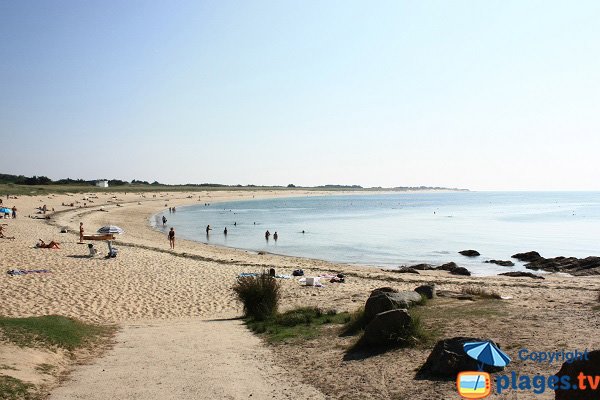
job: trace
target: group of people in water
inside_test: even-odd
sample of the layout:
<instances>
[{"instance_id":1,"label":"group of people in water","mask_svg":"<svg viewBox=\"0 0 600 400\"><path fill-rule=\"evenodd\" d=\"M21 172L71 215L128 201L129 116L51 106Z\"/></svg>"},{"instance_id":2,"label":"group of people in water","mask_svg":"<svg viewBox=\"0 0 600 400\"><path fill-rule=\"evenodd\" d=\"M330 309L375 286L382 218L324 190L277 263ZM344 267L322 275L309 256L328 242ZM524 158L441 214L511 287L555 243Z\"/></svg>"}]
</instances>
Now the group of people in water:
<instances>
[{"instance_id":1,"label":"group of people in water","mask_svg":"<svg viewBox=\"0 0 600 400\"><path fill-rule=\"evenodd\" d=\"M171 227L167 235L169 240L170 248L174 250L175 248L175 231L173 227ZM210 232L212 229L209 223L205 228L207 239L209 238ZM265 238L268 243L271 236L271 234L268 229L265 233ZM276 230L272 236L275 242L277 241L279 236ZM228 230L226 226L223 231L224 236L228 236ZM167 220L165 216L162 217L163 226L166 224ZM237 222L234 222L234 226L237 226ZM256 222L253 223L256 225ZM304 231L301 232L304 233Z\"/></svg>"}]
</instances>

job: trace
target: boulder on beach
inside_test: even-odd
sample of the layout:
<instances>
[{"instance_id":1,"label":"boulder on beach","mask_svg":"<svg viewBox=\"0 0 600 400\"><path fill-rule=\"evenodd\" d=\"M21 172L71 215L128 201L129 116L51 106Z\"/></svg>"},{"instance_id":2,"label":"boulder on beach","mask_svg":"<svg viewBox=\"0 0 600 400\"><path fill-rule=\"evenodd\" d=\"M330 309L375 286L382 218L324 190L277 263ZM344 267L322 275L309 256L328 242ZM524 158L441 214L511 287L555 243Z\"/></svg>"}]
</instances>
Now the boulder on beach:
<instances>
[{"instance_id":1,"label":"boulder on beach","mask_svg":"<svg viewBox=\"0 0 600 400\"><path fill-rule=\"evenodd\" d=\"M518 271L511 271L513 272L509 272L498 274L502 276L517 277L527 277L535 279L545 279L543 276L537 275L530 272Z\"/></svg>"},{"instance_id":2,"label":"boulder on beach","mask_svg":"<svg viewBox=\"0 0 600 400\"><path fill-rule=\"evenodd\" d=\"M450 274L457 275L467 276L471 276L471 274L466 268L462 267L456 267L456 268L449 270Z\"/></svg>"},{"instance_id":3,"label":"boulder on beach","mask_svg":"<svg viewBox=\"0 0 600 400\"><path fill-rule=\"evenodd\" d=\"M570 376L570 384L580 384L578 376L582 374L589 378L583 381L587 389L580 388L576 391L571 388L564 390L559 389L555 391L555 400L595 400L600 399L600 385L595 385L600 374L600 349L587 353L586 359L578 359L571 362L565 362L556 375L562 380L562 376ZM594 384L595 388L594 391L589 384ZM592 379L591 383L588 379Z\"/></svg>"},{"instance_id":4,"label":"boulder on beach","mask_svg":"<svg viewBox=\"0 0 600 400\"><path fill-rule=\"evenodd\" d=\"M428 284L422 285L416 288L415 289L415 293L416 292L428 299L432 299L436 296L436 292L435 283L432 283Z\"/></svg>"},{"instance_id":5,"label":"boulder on beach","mask_svg":"<svg viewBox=\"0 0 600 400\"><path fill-rule=\"evenodd\" d=\"M491 263L496 264L502 266L513 266L515 265L512 261L508 260L496 260L492 259L494 260L487 260L483 262L487 263Z\"/></svg>"},{"instance_id":6,"label":"boulder on beach","mask_svg":"<svg viewBox=\"0 0 600 400\"><path fill-rule=\"evenodd\" d=\"M469 342L480 342L486 339L482 339L469 337L455 337L438 341L424 364L417 373L417 378L421 379L434 378L456 379L458 373L464 371L476 371L479 369L476 361L465 353L463 348L463 344ZM501 371L503 368L485 365L484 370L491 373Z\"/></svg>"},{"instance_id":7,"label":"boulder on beach","mask_svg":"<svg viewBox=\"0 0 600 400\"><path fill-rule=\"evenodd\" d=\"M384 312L397 309L406 309L422 301L421 295L414 291L401 291L399 292L382 292L368 298L365 307L365 320L370 321L378 314Z\"/></svg>"},{"instance_id":8,"label":"boulder on beach","mask_svg":"<svg viewBox=\"0 0 600 400\"><path fill-rule=\"evenodd\" d=\"M399 291L390 287L380 287L382 288L377 288L372 291L369 296L370 297L383 293L396 293Z\"/></svg>"},{"instance_id":9,"label":"boulder on beach","mask_svg":"<svg viewBox=\"0 0 600 400\"><path fill-rule=\"evenodd\" d=\"M403 266L397 269L390 270L391 272L400 273L406 273L419 274L419 273L415 268Z\"/></svg>"},{"instance_id":10,"label":"boulder on beach","mask_svg":"<svg viewBox=\"0 0 600 400\"><path fill-rule=\"evenodd\" d=\"M369 322L365 328L364 334L361 340L365 344L376 346L398 345L406 342L407 340L405 332L411 323L412 319L410 315L406 309L395 309L379 313Z\"/></svg>"},{"instance_id":11,"label":"boulder on beach","mask_svg":"<svg viewBox=\"0 0 600 400\"><path fill-rule=\"evenodd\" d=\"M435 269L432 265L423 263L422 264L418 264L410 266L412 268L416 270L431 270Z\"/></svg>"},{"instance_id":12,"label":"boulder on beach","mask_svg":"<svg viewBox=\"0 0 600 400\"><path fill-rule=\"evenodd\" d=\"M459 251L460 254L464 256L471 257L481 256L480 255L480 253L478 251L474 250L470 249L472 250L467 250Z\"/></svg>"},{"instance_id":13,"label":"boulder on beach","mask_svg":"<svg viewBox=\"0 0 600 400\"><path fill-rule=\"evenodd\" d=\"M520 261L526 262L530 262L538 260L542 258L540 254L538 252L534 251L528 251L530 252L519 253L512 255L511 258L514 258Z\"/></svg>"},{"instance_id":14,"label":"boulder on beach","mask_svg":"<svg viewBox=\"0 0 600 400\"><path fill-rule=\"evenodd\" d=\"M458 267L458 265L454 262L450 262L448 263L447 263L437 267L436 269L440 270L444 270L449 271L453 269Z\"/></svg>"},{"instance_id":15,"label":"boulder on beach","mask_svg":"<svg viewBox=\"0 0 600 400\"><path fill-rule=\"evenodd\" d=\"M469 271L465 268L463 267L459 267L456 263L452 262L449 262L438 267L435 269L449 271L451 274L458 275L470 276L471 275Z\"/></svg>"}]
</instances>

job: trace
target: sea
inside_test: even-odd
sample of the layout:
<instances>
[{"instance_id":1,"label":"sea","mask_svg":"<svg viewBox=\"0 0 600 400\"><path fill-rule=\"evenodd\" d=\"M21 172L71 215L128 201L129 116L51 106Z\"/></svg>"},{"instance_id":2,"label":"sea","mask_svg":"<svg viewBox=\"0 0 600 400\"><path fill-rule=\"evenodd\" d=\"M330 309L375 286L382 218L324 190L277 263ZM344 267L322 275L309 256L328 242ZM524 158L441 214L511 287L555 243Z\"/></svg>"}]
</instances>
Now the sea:
<instances>
[{"instance_id":1,"label":"sea","mask_svg":"<svg viewBox=\"0 0 600 400\"><path fill-rule=\"evenodd\" d=\"M544 257L600 255L600 192L436 192L315 196L208 203L201 203L177 208L175 214L166 209L149 220L156 229L166 232L173 226L178 237L219 246L331 261L371 267L393 268L421 263L438 265L452 261L467 268L475 275L493 275L504 272L526 270L523 263L512 259L516 266L506 267L484 262L488 260L510 260L514 253L536 250ZM460 255L459 250L475 249L482 255L472 258ZM163 227L160 220L164 214L168 223ZM271 234L270 240L264 239L267 229ZM207 236L206 225L212 229ZM272 238L277 231L278 241Z\"/></svg>"}]
</instances>

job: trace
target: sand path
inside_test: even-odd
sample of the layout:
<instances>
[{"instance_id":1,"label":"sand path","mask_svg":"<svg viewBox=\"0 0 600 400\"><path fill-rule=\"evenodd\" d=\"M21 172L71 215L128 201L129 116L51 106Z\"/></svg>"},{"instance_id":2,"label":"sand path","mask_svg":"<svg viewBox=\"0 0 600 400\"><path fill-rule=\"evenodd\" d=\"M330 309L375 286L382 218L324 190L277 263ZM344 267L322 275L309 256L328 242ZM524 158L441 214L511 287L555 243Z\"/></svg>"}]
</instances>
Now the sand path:
<instances>
[{"instance_id":1,"label":"sand path","mask_svg":"<svg viewBox=\"0 0 600 400\"><path fill-rule=\"evenodd\" d=\"M49 400L67 400L84 399L88 400L123 399L165 400L170 399L322 399L326 397L312 387L301 383L293 374L274 364L271 353L258 338L247 331L239 320L203 320L194 319L185 321L164 321L125 325L116 337L117 343L113 349L92 364L79 367L64 385L54 391Z\"/></svg>"}]
</instances>

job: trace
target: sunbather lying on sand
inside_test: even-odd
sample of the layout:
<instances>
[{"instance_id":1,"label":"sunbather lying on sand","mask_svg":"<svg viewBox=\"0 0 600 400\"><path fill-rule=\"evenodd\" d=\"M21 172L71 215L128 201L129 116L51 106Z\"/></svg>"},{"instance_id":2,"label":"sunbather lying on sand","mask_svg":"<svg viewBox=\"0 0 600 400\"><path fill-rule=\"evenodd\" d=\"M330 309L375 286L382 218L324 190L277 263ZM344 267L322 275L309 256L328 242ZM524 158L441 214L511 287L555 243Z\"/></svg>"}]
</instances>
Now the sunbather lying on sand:
<instances>
[{"instance_id":1,"label":"sunbather lying on sand","mask_svg":"<svg viewBox=\"0 0 600 400\"><path fill-rule=\"evenodd\" d=\"M52 240L51 242L47 244L41 239L39 239L39 241L36 245L36 247L41 248L45 248L60 249L59 245L60 244Z\"/></svg>"}]
</instances>

